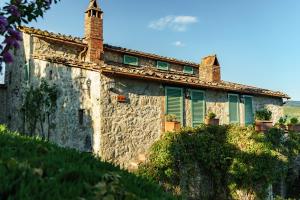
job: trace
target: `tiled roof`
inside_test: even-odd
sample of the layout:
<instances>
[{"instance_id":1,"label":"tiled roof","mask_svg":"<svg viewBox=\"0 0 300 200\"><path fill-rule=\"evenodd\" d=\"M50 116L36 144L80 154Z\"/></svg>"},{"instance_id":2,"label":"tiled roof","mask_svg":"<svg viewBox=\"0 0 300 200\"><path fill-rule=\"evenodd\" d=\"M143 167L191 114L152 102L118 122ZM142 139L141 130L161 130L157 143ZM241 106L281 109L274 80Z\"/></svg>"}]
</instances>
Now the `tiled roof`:
<instances>
[{"instance_id":1,"label":"tiled roof","mask_svg":"<svg viewBox=\"0 0 300 200\"><path fill-rule=\"evenodd\" d=\"M45 37L47 38L59 40L63 41L68 42L76 43L80 45L87 45L83 43L83 39L78 37L69 36L61 34L58 33L58 34L51 32L50 32L43 30L37 29L30 27L21 26L20 25L19 30L25 33L32 34Z\"/></svg>"},{"instance_id":2,"label":"tiled roof","mask_svg":"<svg viewBox=\"0 0 300 200\"><path fill-rule=\"evenodd\" d=\"M149 58L155 59L168 62L175 63L183 65L188 65L190 66L199 67L199 64L197 63L186 61L181 60L173 58L162 56L155 54L147 53L130 49L114 46L108 44L104 44L104 50L108 50L118 52ZM32 34L33 34L47 38L56 40L60 40L62 42L71 42L79 45L86 46L86 42L85 44L83 38L69 36L57 33L50 32L43 30L38 29L31 27L19 26L19 30L25 33Z\"/></svg>"},{"instance_id":3,"label":"tiled roof","mask_svg":"<svg viewBox=\"0 0 300 200\"><path fill-rule=\"evenodd\" d=\"M205 88L215 90L221 90L231 92L241 93L245 94L266 96L290 99L288 95L278 91L273 91L265 89L235 83L223 81L217 82L209 82L201 80L199 78L182 74L176 73L178 72L163 71L150 67L134 67L126 65L119 63L110 63L99 66L95 65L97 64L83 62L78 60L73 60L67 59L63 57L57 57L46 55L33 55L34 58L74 67L79 67L94 70L98 70L104 74L112 74L118 76L122 76L145 80L154 81L171 84L186 86L196 88Z\"/></svg>"},{"instance_id":4,"label":"tiled roof","mask_svg":"<svg viewBox=\"0 0 300 200\"><path fill-rule=\"evenodd\" d=\"M111 50L111 51L115 51L123 53L125 53L133 55L145 57L154 59L168 62L175 63L183 65L193 66L195 67L199 67L199 63L196 63L188 61L181 60L173 58L162 56L155 54L147 53L140 51L138 51L121 47L118 47L107 44L104 44L104 49Z\"/></svg>"}]
</instances>

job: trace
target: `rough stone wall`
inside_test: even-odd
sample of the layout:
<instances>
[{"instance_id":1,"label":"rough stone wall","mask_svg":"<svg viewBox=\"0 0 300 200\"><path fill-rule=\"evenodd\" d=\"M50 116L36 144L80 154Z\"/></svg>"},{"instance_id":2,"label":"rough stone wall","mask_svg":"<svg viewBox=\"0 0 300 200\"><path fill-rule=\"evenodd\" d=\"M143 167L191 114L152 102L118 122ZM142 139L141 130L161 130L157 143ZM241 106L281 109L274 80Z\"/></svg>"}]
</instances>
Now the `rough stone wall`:
<instances>
[{"instance_id":1,"label":"rough stone wall","mask_svg":"<svg viewBox=\"0 0 300 200\"><path fill-rule=\"evenodd\" d=\"M29 86L38 87L43 77L50 85L55 84L58 89L57 110L51 117L49 123L44 121L44 134L53 142L59 145L74 148L83 151L99 151L100 139L100 72L86 70L78 68L71 68L67 66L51 63L31 58L32 53L37 53L56 55L63 55L70 58L76 58L78 52L75 48L73 49L68 46L53 44L27 34L23 34L23 47L17 52L15 63L7 67L7 75L11 74L11 81L7 84L8 88L8 115L10 119L8 124L11 129L23 132L28 132L28 124L24 118L21 108L25 97L25 91ZM29 63L30 69L30 79L27 83L25 80L25 62ZM41 130L38 124L35 131L39 135ZM79 123L80 112L82 114L83 124Z\"/></svg>"},{"instance_id":2,"label":"rough stone wall","mask_svg":"<svg viewBox=\"0 0 300 200\"><path fill-rule=\"evenodd\" d=\"M215 113L220 120L220 124L227 124L229 123L229 119L228 100L228 94L227 92L217 91L213 91L209 90L205 92L206 102L206 113L213 112Z\"/></svg>"},{"instance_id":3,"label":"rough stone wall","mask_svg":"<svg viewBox=\"0 0 300 200\"><path fill-rule=\"evenodd\" d=\"M124 167L129 167L130 161L136 158L140 154L146 153L152 144L159 138L161 133L162 99L164 95L164 89L159 86L161 85L154 83L149 83L142 81L119 78L115 78L116 84L115 88L111 91L109 91L109 84L111 77L101 76L101 150L100 154L103 159L116 163ZM121 103L117 101L117 95L126 95L126 103Z\"/></svg>"},{"instance_id":4,"label":"rough stone wall","mask_svg":"<svg viewBox=\"0 0 300 200\"><path fill-rule=\"evenodd\" d=\"M74 148L83 151L90 151L99 149L100 129L100 92L99 88L100 82L100 74L97 72L76 68L72 68L62 65L49 63L45 61L35 60L32 71L32 76L30 85L34 86L38 86L42 78L46 79L50 86L54 84L58 87L59 97L57 100L57 109L51 120L51 124L44 126L47 128L52 127L50 130L50 140L58 144L59 145ZM83 119L82 124L81 125L79 117ZM38 127L36 132L40 133L41 131ZM90 87L88 84L90 82Z\"/></svg>"},{"instance_id":5,"label":"rough stone wall","mask_svg":"<svg viewBox=\"0 0 300 200\"><path fill-rule=\"evenodd\" d=\"M30 46L26 46L26 49L31 49L31 53L37 54L50 55L56 55L62 57L62 56L66 58L73 59L77 59L80 53L83 49L80 47L68 45L57 42L47 40L42 38L29 36L28 34L23 34L25 38L26 38L30 37L32 41L27 45L31 45Z\"/></svg>"},{"instance_id":6,"label":"rough stone wall","mask_svg":"<svg viewBox=\"0 0 300 200\"><path fill-rule=\"evenodd\" d=\"M220 66L214 66L216 65L209 66L201 65L200 68L200 79L205 80L211 82L219 82L221 79L221 71Z\"/></svg>"},{"instance_id":7,"label":"rough stone wall","mask_svg":"<svg viewBox=\"0 0 300 200\"><path fill-rule=\"evenodd\" d=\"M253 97L254 112L257 110L262 110L260 109L266 108L272 112L272 119L273 123L275 123L284 115L283 106L283 102L281 98L260 97L259 97Z\"/></svg>"},{"instance_id":8,"label":"rough stone wall","mask_svg":"<svg viewBox=\"0 0 300 200\"><path fill-rule=\"evenodd\" d=\"M105 51L104 54L104 58L106 62L110 62L123 63L123 58L124 54L110 51ZM157 66L157 60L155 60L147 58L142 57L138 57L139 59L139 66L142 67L151 67L156 68ZM170 64L169 71L183 73L184 65L169 63ZM194 76L199 77L199 68L195 68L194 66Z\"/></svg>"}]
</instances>

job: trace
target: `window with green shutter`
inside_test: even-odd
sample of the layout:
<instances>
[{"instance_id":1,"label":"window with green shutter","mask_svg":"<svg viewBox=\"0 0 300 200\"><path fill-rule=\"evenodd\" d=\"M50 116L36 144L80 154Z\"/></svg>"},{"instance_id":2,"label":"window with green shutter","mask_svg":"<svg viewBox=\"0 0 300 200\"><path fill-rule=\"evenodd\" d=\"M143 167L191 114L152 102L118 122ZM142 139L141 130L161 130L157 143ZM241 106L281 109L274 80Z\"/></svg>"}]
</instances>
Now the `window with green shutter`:
<instances>
[{"instance_id":1,"label":"window with green shutter","mask_svg":"<svg viewBox=\"0 0 300 200\"><path fill-rule=\"evenodd\" d=\"M138 58L133 56L125 55L124 56L124 64L126 64L134 66L138 66Z\"/></svg>"},{"instance_id":2,"label":"window with green shutter","mask_svg":"<svg viewBox=\"0 0 300 200\"><path fill-rule=\"evenodd\" d=\"M187 74L194 74L194 70L193 67L189 66L184 66L183 72Z\"/></svg>"},{"instance_id":3,"label":"window with green shutter","mask_svg":"<svg viewBox=\"0 0 300 200\"><path fill-rule=\"evenodd\" d=\"M244 96L244 100L245 114L245 124L248 125L253 124L254 120L254 116L253 107L252 97L250 96Z\"/></svg>"},{"instance_id":4,"label":"window with green shutter","mask_svg":"<svg viewBox=\"0 0 300 200\"><path fill-rule=\"evenodd\" d=\"M183 89L181 88L170 87L166 87L165 89L166 103L166 114L172 114L176 116L177 121L181 122L182 125L183 121Z\"/></svg>"},{"instance_id":5,"label":"window with green shutter","mask_svg":"<svg viewBox=\"0 0 300 200\"><path fill-rule=\"evenodd\" d=\"M194 127L198 126L202 123L204 122L205 110L205 94L203 91L195 90L190 90L191 96L191 102L192 120L192 126Z\"/></svg>"},{"instance_id":6,"label":"window with green shutter","mask_svg":"<svg viewBox=\"0 0 300 200\"><path fill-rule=\"evenodd\" d=\"M165 62L157 61L157 68L161 70L169 70L169 63Z\"/></svg>"},{"instance_id":7,"label":"window with green shutter","mask_svg":"<svg viewBox=\"0 0 300 200\"><path fill-rule=\"evenodd\" d=\"M30 65L31 64L27 63L25 65L25 81L29 81L30 77Z\"/></svg>"},{"instance_id":8,"label":"window with green shutter","mask_svg":"<svg viewBox=\"0 0 300 200\"><path fill-rule=\"evenodd\" d=\"M234 94L230 94L228 95L229 107L229 122L232 123L239 123L240 120L238 119L240 118L239 111L239 95Z\"/></svg>"}]
</instances>

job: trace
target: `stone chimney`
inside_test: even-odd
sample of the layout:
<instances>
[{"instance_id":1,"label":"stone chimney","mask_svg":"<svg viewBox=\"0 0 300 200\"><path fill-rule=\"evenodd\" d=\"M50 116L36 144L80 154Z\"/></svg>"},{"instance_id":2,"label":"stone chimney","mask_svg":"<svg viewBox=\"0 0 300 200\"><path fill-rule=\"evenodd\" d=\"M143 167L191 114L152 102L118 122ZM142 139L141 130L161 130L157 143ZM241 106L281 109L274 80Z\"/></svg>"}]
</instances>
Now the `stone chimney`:
<instances>
[{"instance_id":1,"label":"stone chimney","mask_svg":"<svg viewBox=\"0 0 300 200\"><path fill-rule=\"evenodd\" d=\"M85 13L85 41L88 45L88 48L86 56L86 60L90 62L100 63L101 57L102 59L103 49L103 13L98 5L97 0L90 0L90 2L88 8Z\"/></svg>"},{"instance_id":2,"label":"stone chimney","mask_svg":"<svg viewBox=\"0 0 300 200\"><path fill-rule=\"evenodd\" d=\"M221 71L219 63L216 55L211 55L213 56L208 56L202 59L199 69L199 75L200 79L205 81L212 82L220 82L221 80Z\"/></svg>"}]
</instances>

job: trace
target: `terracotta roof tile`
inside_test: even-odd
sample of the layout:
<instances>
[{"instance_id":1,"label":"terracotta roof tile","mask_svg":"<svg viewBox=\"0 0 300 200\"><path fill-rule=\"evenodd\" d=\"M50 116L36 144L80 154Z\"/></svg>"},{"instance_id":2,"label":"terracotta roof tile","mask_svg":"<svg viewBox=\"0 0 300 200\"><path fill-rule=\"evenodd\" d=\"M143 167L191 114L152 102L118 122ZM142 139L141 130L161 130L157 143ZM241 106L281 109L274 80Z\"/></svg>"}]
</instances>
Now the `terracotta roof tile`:
<instances>
[{"instance_id":1,"label":"terracotta roof tile","mask_svg":"<svg viewBox=\"0 0 300 200\"><path fill-rule=\"evenodd\" d=\"M30 27L29 27L22 26L18 27L20 31L25 32L23 33L33 34L50 38L54 39L58 39L64 41L72 42L80 44L85 45L82 38L69 36L61 34L54 33L43 30L37 29Z\"/></svg>"},{"instance_id":2,"label":"terracotta roof tile","mask_svg":"<svg viewBox=\"0 0 300 200\"><path fill-rule=\"evenodd\" d=\"M147 53L130 49L114 46L108 44L104 44L104 49L119 52L146 57L169 62L173 63L177 63L183 65L189 65L195 67L199 67L199 64L197 63L186 61L181 60L173 58L161 56L156 54ZM83 38L69 36L58 33L49 32L47 31L38 29L31 27L19 26L19 30L25 33L38 35L41 36L52 39L61 40L63 43L63 41L76 43L80 45L86 45L84 42Z\"/></svg>"},{"instance_id":3,"label":"terracotta roof tile","mask_svg":"<svg viewBox=\"0 0 300 200\"><path fill-rule=\"evenodd\" d=\"M156 81L173 84L177 84L185 86L200 88L205 88L215 90L220 90L233 92L247 94L267 96L273 97L284 98L290 99L288 95L278 91L273 91L269 90L246 85L223 81L217 82L209 82L201 80L196 77L191 77L191 76L168 71L169 72L159 70L155 68L147 67L134 67L118 63L102 64L100 67L93 63L89 63L77 60L73 60L67 59L63 57L57 57L45 55L33 55L34 58L44 60L55 63L62 64L73 67L78 67L92 70L96 70L101 72L105 74L110 74L140 79Z\"/></svg>"},{"instance_id":4,"label":"terracotta roof tile","mask_svg":"<svg viewBox=\"0 0 300 200\"><path fill-rule=\"evenodd\" d=\"M125 53L133 55L145 57L154 59L164 61L173 63L177 63L181 65L186 65L195 67L199 67L199 63L196 63L188 61L181 60L173 58L162 56L156 54L146 53L144 52L131 49L129 49L121 47L113 46L108 44L104 44L104 49L118 52Z\"/></svg>"}]
</instances>

